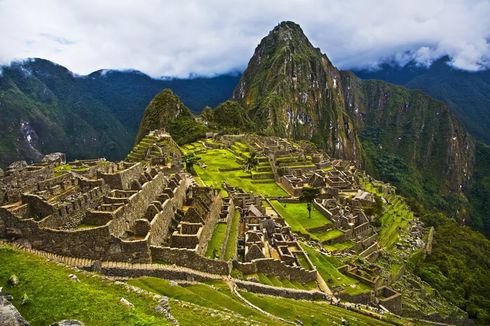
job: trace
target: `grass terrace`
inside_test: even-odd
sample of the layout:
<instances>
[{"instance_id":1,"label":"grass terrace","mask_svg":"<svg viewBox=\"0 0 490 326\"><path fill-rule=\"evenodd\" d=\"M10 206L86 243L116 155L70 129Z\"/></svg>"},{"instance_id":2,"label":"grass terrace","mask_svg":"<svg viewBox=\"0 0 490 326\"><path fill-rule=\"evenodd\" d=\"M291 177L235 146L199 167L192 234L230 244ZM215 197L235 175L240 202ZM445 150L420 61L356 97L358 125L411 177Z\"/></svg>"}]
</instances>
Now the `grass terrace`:
<instances>
[{"instance_id":1,"label":"grass terrace","mask_svg":"<svg viewBox=\"0 0 490 326\"><path fill-rule=\"evenodd\" d=\"M232 222L232 224L228 240L225 251L224 259L227 261L235 257L236 253L236 244L238 235L238 231L240 218L240 214L238 210L235 210Z\"/></svg>"},{"instance_id":2,"label":"grass terrace","mask_svg":"<svg viewBox=\"0 0 490 326\"><path fill-rule=\"evenodd\" d=\"M225 314L236 314L250 322L271 325L279 325L259 312L249 307L238 298L231 293L228 286L224 283L220 281L209 282L208 284L195 284L187 286L176 285L172 285L169 281L157 278L147 277L135 279L129 281L130 284L135 285L146 290L184 302L192 303L198 306L218 310L214 313ZM194 318L194 325L216 325L216 321L210 320L209 316L202 319ZM180 321L185 317L191 319L195 311L189 310L186 312L188 316L179 316L179 314L171 310L172 314ZM234 325L233 321L229 319L228 324L224 323L222 325Z\"/></svg>"},{"instance_id":3,"label":"grass terrace","mask_svg":"<svg viewBox=\"0 0 490 326\"><path fill-rule=\"evenodd\" d=\"M381 225L378 242L384 247L389 248L399 240L401 234L403 234L407 230L410 223L414 216L409 207L401 196L389 194L387 195L382 194L374 184L366 181L361 183L365 190L380 196L384 196L387 202L384 205L384 210L382 216L380 217Z\"/></svg>"},{"instance_id":4,"label":"grass terrace","mask_svg":"<svg viewBox=\"0 0 490 326\"><path fill-rule=\"evenodd\" d=\"M221 188L223 181L233 186L238 186L246 191L265 196L287 196L287 193L272 179L252 180L250 173L243 171L243 163L239 163L237 156L228 150L224 149L210 149L197 155L201 158L200 162L206 165L206 169L196 164L194 167L197 174L202 181L208 186Z\"/></svg>"},{"instance_id":5,"label":"grass terrace","mask_svg":"<svg viewBox=\"0 0 490 326\"><path fill-rule=\"evenodd\" d=\"M327 283L329 287L333 289L337 287L341 287L344 288L343 292L351 295L355 295L371 291L372 290L369 286L364 284L357 280L347 276L340 272L338 268L344 265L339 259L333 256L327 256L310 247L303 245L302 247L308 255L310 259L317 269L320 274Z\"/></svg>"},{"instance_id":6,"label":"grass terrace","mask_svg":"<svg viewBox=\"0 0 490 326\"><path fill-rule=\"evenodd\" d=\"M308 236L312 239L322 242L337 238L343 235L343 232L335 229L320 233L314 233L309 231L309 229L321 227L332 223L330 220L314 207L312 205L311 218L308 217L307 204L305 203L286 203L276 200L272 200L271 203L274 208L287 222L291 227L292 231Z\"/></svg>"},{"instance_id":7,"label":"grass terrace","mask_svg":"<svg viewBox=\"0 0 490 326\"><path fill-rule=\"evenodd\" d=\"M355 245L355 243L353 241L349 240L348 241L336 243L331 245L324 245L323 247L327 250L332 252L346 250L353 248Z\"/></svg>"},{"instance_id":8,"label":"grass terrace","mask_svg":"<svg viewBox=\"0 0 490 326\"><path fill-rule=\"evenodd\" d=\"M169 323L154 311L156 303L151 299L142 295L128 292L122 287L88 273L79 273L65 267L47 261L34 255L26 253L8 246L0 245L0 285L5 293L13 295L13 303L24 317L33 325L50 325L55 322L64 319L79 319L87 325L165 325ZM13 273L19 278L19 285L12 287L7 285L7 281ZM135 305L134 309L128 309L118 303L122 296ZM76 274L81 282L74 282L67 276L72 273ZM29 302L24 305L20 305L24 292L29 298ZM182 310L174 305L175 311Z\"/></svg>"},{"instance_id":9,"label":"grass terrace","mask_svg":"<svg viewBox=\"0 0 490 326\"><path fill-rule=\"evenodd\" d=\"M285 278L280 278L275 276L267 275L261 273L256 274L250 274L245 276L247 280L255 279L261 283L272 286L287 288L299 289L304 290L309 290L318 289L317 285L315 281L310 283L302 284L296 281L291 281Z\"/></svg>"},{"instance_id":10,"label":"grass terrace","mask_svg":"<svg viewBox=\"0 0 490 326\"><path fill-rule=\"evenodd\" d=\"M342 317L348 321L350 325L392 325L383 321L374 319L356 312L347 310L324 302L315 302L273 297L274 296L261 295L248 292L241 292L242 296L255 305L268 312L274 315L282 317L290 321L301 321L301 325L342 325Z\"/></svg>"}]
</instances>

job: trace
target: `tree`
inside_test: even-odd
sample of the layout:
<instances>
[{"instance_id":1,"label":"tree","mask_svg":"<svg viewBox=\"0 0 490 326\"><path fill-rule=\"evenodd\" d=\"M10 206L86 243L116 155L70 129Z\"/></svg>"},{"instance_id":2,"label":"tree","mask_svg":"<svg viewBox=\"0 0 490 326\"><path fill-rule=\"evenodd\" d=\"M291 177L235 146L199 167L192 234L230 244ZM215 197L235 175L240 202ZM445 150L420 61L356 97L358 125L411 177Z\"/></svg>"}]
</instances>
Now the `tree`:
<instances>
[{"instance_id":1,"label":"tree","mask_svg":"<svg viewBox=\"0 0 490 326\"><path fill-rule=\"evenodd\" d=\"M250 170L252 170L256 168L258 164L257 154L255 152L251 152L251 153L250 157L248 157L245 163L245 169L249 171Z\"/></svg>"},{"instance_id":2,"label":"tree","mask_svg":"<svg viewBox=\"0 0 490 326\"><path fill-rule=\"evenodd\" d=\"M194 164L198 162L200 159L199 157L195 156L196 155L192 153L184 156L183 155L183 160L185 164L187 172L193 174L193 168Z\"/></svg>"},{"instance_id":3,"label":"tree","mask_svg":"<svg viewBox=\"0 0 490 326\"><path fill-rule=\"evenodd\" d=\"M320 194L320 190L318 188L304 187L303 186L302 192L299 198L301 202L306 202L307 204L308 215L311 219L311 215L312 203L316 197Z\"/></svg>"}]
</instances>

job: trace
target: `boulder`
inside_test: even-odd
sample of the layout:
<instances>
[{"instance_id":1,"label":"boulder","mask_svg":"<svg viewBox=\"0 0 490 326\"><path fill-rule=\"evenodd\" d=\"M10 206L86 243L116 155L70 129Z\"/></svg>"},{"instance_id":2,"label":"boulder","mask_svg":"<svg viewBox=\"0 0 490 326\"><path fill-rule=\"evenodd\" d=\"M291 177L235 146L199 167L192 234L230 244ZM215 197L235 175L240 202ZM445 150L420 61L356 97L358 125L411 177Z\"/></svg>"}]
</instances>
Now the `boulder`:
<instances>
[{"instance_id":1,"label":"boulder","mask_svg":"<svg viewBox=\"0 0 490 326\"><path fill-rule=\"evenodd\" d=\"M134 305L126 299L122 297L119 301L120 304L129 308L134 308Z\"/></svg>"},{"instance_id":2,"label":"boulder","mask_svg":"<svg viewBox=\"0 0 490 326\"><path fill-rule=\"evenodd\" d=\"M20 170L24 168L28 165L26 161L16 161L12 163L8 166L9 171L10 170Z\"/></svg>"},{"instance_id":3,"label":"boulder","mask_svg":"<svg viewBox=\"0 0 490 326\"><path fill-rule=\"evenodd\" d=\"M56 153L51 153L46 155L42 158L42 162L44 163L53 164L65 164L66 162L66 157L64 153L58 152L54 152Z\"/></svg>"},{"instance_id":4,"label":"boulder","mask_svg":"<svg viewBox=\"0 0 490 326\"><path fill-rule=\"evenodd\" d=\"M19 283L19 279L18 278L15 274L12 274L8 280L9 285L14 286L15 286Z\"/></svg>"},{"instance_id":5,"label":"boulder","mask_svg":"<svg viewBox=\"0 0 490 326\"><path fill-rule=\"evenodd\" d=\"M8 300L7 296L5 296L0 292L0 325L5 326L28 326L30 325L21 315L12 303Z\"/></svg>"},{"instance_id":6,"label":"boulder","mask_svg":"<svg viewBox=\"0 0 490 326\"><path fill-rule=\"evenodd\" d=\"M79 278L74 274L69 274L68 276L71 280L76 282L80 282Z\"/></svg>"}]
</instances>

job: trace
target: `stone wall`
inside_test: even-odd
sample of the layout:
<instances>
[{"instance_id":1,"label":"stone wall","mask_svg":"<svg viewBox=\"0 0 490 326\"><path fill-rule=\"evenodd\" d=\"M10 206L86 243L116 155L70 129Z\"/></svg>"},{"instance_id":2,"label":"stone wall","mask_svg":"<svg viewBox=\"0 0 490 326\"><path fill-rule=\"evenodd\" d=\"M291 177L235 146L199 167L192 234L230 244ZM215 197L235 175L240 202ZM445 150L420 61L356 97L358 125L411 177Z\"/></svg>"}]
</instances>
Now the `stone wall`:
<instances>
[{"instance_id":1,"label":"stone wall","mask_svg":"<svg viewBox=\"0 0 490 326\"><path fill-rule=\"evenodd\" d=\"M244 274L251 274L262 273L268 275L276 276L282 278L286 278L293 281L297 281L303 284L309 282L316 281L317 275L317 270L307 270L303 268L290 266L287 265L282 261L269 258L263 258L261 259L256 259L250 262L244 263L236 261L233 262L233 267L236 268Z\"/></svg>"},{"instance_id":2,"label":"stone wall","mask_svg":"<svg viewBox=\"0 0 490 326\"><path fill-rule=\"evenodd\" d=\"M104 275L115 277L132 278L146 276L155 277L165 279L177 280L190 281L203 282L207 281L214 280L214 278L204 275L196 273L192 273L188 271L184 270L176 269L161 269L157 267L151 268L145 268L129 267L125 268L117 267L103 266L100 272Z\"/></svg>"},{"instance_id":3,"label":"stone wall","mask_svg":"<svg viewBox=\"0 0 490 326\"><path fill-rule=\"evenodd\" d=\"M121 237L129 230L136 220L142 218L145 214L148 207L152 202L156 200L160 192L163 182L164 184L165 177L160 172L151 180L144 183L139 191L135 194L128 198L128 203L123 208L120 217L113 220L110 225L110 229L112 234L117 237Z\"/></svg>"},{"instance_id":4,"label":"stone wall","mask_svg":"<svg viewBox=\"0 0 490 326\"><path fill-rule=\"evenodd\" d=\"M292 289L284 288L273 287L265 285L258 283L239 280L234 280L237 285L239 289L245 289L251 292L263 294L283 297L287 298L307 300L330 300L330 297L324 293L316 290L310 291Z\"/></svg>"},{"instance_id":5,"label":"stone wall","mask_svg":"<svg viewBox=\"0 0 490 326\"><path fill-rule=\"evenodd\" d=\"M39 227L39 223L31 219L19 219L6 209L0 208L0 217L5 223L5 237L10 238L12 237L26 240L32 248L66 256L78 257L91 259L139 262L150 262L150 253L147 239L135 241L124 241L113 237L110 233L108 224L101 226L87 229L71 230L58 230Z\"/></svg>"},{"instance_id":6,"label":"stone wall","mask_svg":"<svg viewBox=\"0 0 490 326\"><path fill-rule=\"evenodd\" d=\"M386 308L391 312L400 315L402 312L402 298L401 294L385 286L384 286L376 290L376 296L379 297L379 304Z\"/></svg>"},{"instance_id":7,"label":"stone wall","mask_svg":"<svg viewBox=\"0 0 490 326\"><path fill-rule=\"evenodd\" d=\"M131 189L131 184L133 180L138 180L138 177L143 173L144 169L143 165L140 163L130 165L127 163L123 163L124 169L117 171L113 173L109 173L97 172L97 178L101 178L113 189L121 189L126 190Z\"/></svg>"},{"instance_id":8,"label":"stone wall","mask_svg":"<svg viewBox=\"0 0 490 326\"><path fill-rule=\"evenodd\" d=\"M47 216L53 214L55 210L53 205L47 203L44 199L37 195L33 194L22 194L21 197L22 202L28 205L30 209L31 214L39 218L42 218Z\"/></svg>"},{"instance_id":9,"label":"stone wall","mask_svg":"<svg viewBox=\"0 0 490 326\"><path fill-rule=\"evenodd\" d=\"M151 226L149 240L150 245L161 245L165 239L169 236L169 227L171 222L174 217L174 213L171 199L167 199L162 205L162 210L155 215L151 221Z\"/></svg>"},{"instance_id":10,"label":"stone wall","mask_svg":"<svg viewBox=\"0 0 490 326\"><path fill-rule=\"evenodd\" d=\"M176 248L152 246L150 247L153 262L162 262L182 266L209 273L223 275L228 275L230 271L230 268L227 262L211 259L198 255L195 251L183 248Z\"/></svg>"}]
</instances>

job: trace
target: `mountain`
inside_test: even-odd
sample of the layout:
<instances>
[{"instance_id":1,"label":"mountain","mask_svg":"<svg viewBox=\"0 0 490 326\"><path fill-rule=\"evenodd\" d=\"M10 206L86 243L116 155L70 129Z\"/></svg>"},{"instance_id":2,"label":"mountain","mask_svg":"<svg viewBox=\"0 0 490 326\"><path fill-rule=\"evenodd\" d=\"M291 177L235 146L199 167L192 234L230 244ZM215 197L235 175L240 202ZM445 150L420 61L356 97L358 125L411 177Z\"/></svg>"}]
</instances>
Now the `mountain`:
<instances>
[{"instance_id":1,"label":"mountain","mask_svg":"<svg viewBox=\"0 0 490 326\"><path fill-rule=\"evenodd\" d=\"M298 24L284 21L276 27L260 42L233 94L234 99L246 108L248 114L255 123L257 132L294 138L311 140L318 144L334 157L349 159L366 168L368 172L398 186L403 193L428 206L444 210L453 215L464 217L468 215L464 207L467 203L461 189L470 179L475 153L473 140L444 103L433 99L419 91L411 90L381 81L363 81L350 72L342 72L335 68L327 57L311 45Z\"/></svg>"},{"instance_id":2,"label":"mountain","mask_svg":"<svg viewBox=\"0 0 490 326\"><path fill-rule=\"evenodd\" d=\"M103 157L114 160L123 158L132 147L143 111L155 94L165 88L170 88L179 94L193 112L199 112L207 105L214 106L226 100L231 94L240 76L225 75L208 78L203 77L188 79L154 79L138 71L101 70L85 76L78 76L61 66L43 59L31 59L1 67L0 82L0 166L4 166L15 160L35 161L44 153L59 151L67 153L68 159L77 159Z\"/></svg>"},{"instance_id":3,"label":"mountain","mask_svg":"<svg viewBox=\"0 0 490 326\"><path fill-rule=\"evenodd\" d=\"M405 86L409 88L422 90L431 96L446 102L471 134L477 139L490 145L490 134L488 130L490 126L490 70L472 72L460 70L452 67L447 63L451 60L447 57L442 57L427 67L421 66L414 62L410 62L403 66L385 63L377 70L360 70L355 72L361 79L377 79Z\"/></svg>"},{"instance_id":4,"label":"mountain","mask_svg":"<svg viewBox=\"0 0 490 326\"><path fill-rule=\"evenodd\" d=\"M169 132L178 144L182 144L194 141L205 136L207 130L206 126L198 122L188 107L169 89L165 89L156 95L151 101L145 110L142 118L136 139L136 143L140 142L150 131L158 129L164 129Z\"/></svg>"},{"instance_id":5,"label":"mountain","mask_svg":"<svg viewBox=\"0 0 490 326\"><path fill-rule=\"evenodd\" d=\"M257 125L257 129L267 134L300 139L310 139L319 144L333 156L358 161L362 160L357 136L351 120L346 111L340 73L319 49L313 47L299 26L291 22L283 22L271 31L258 45L242 77L233 94L234 98L247 109L250 117Z\"/></svg>"}]
</instances>

